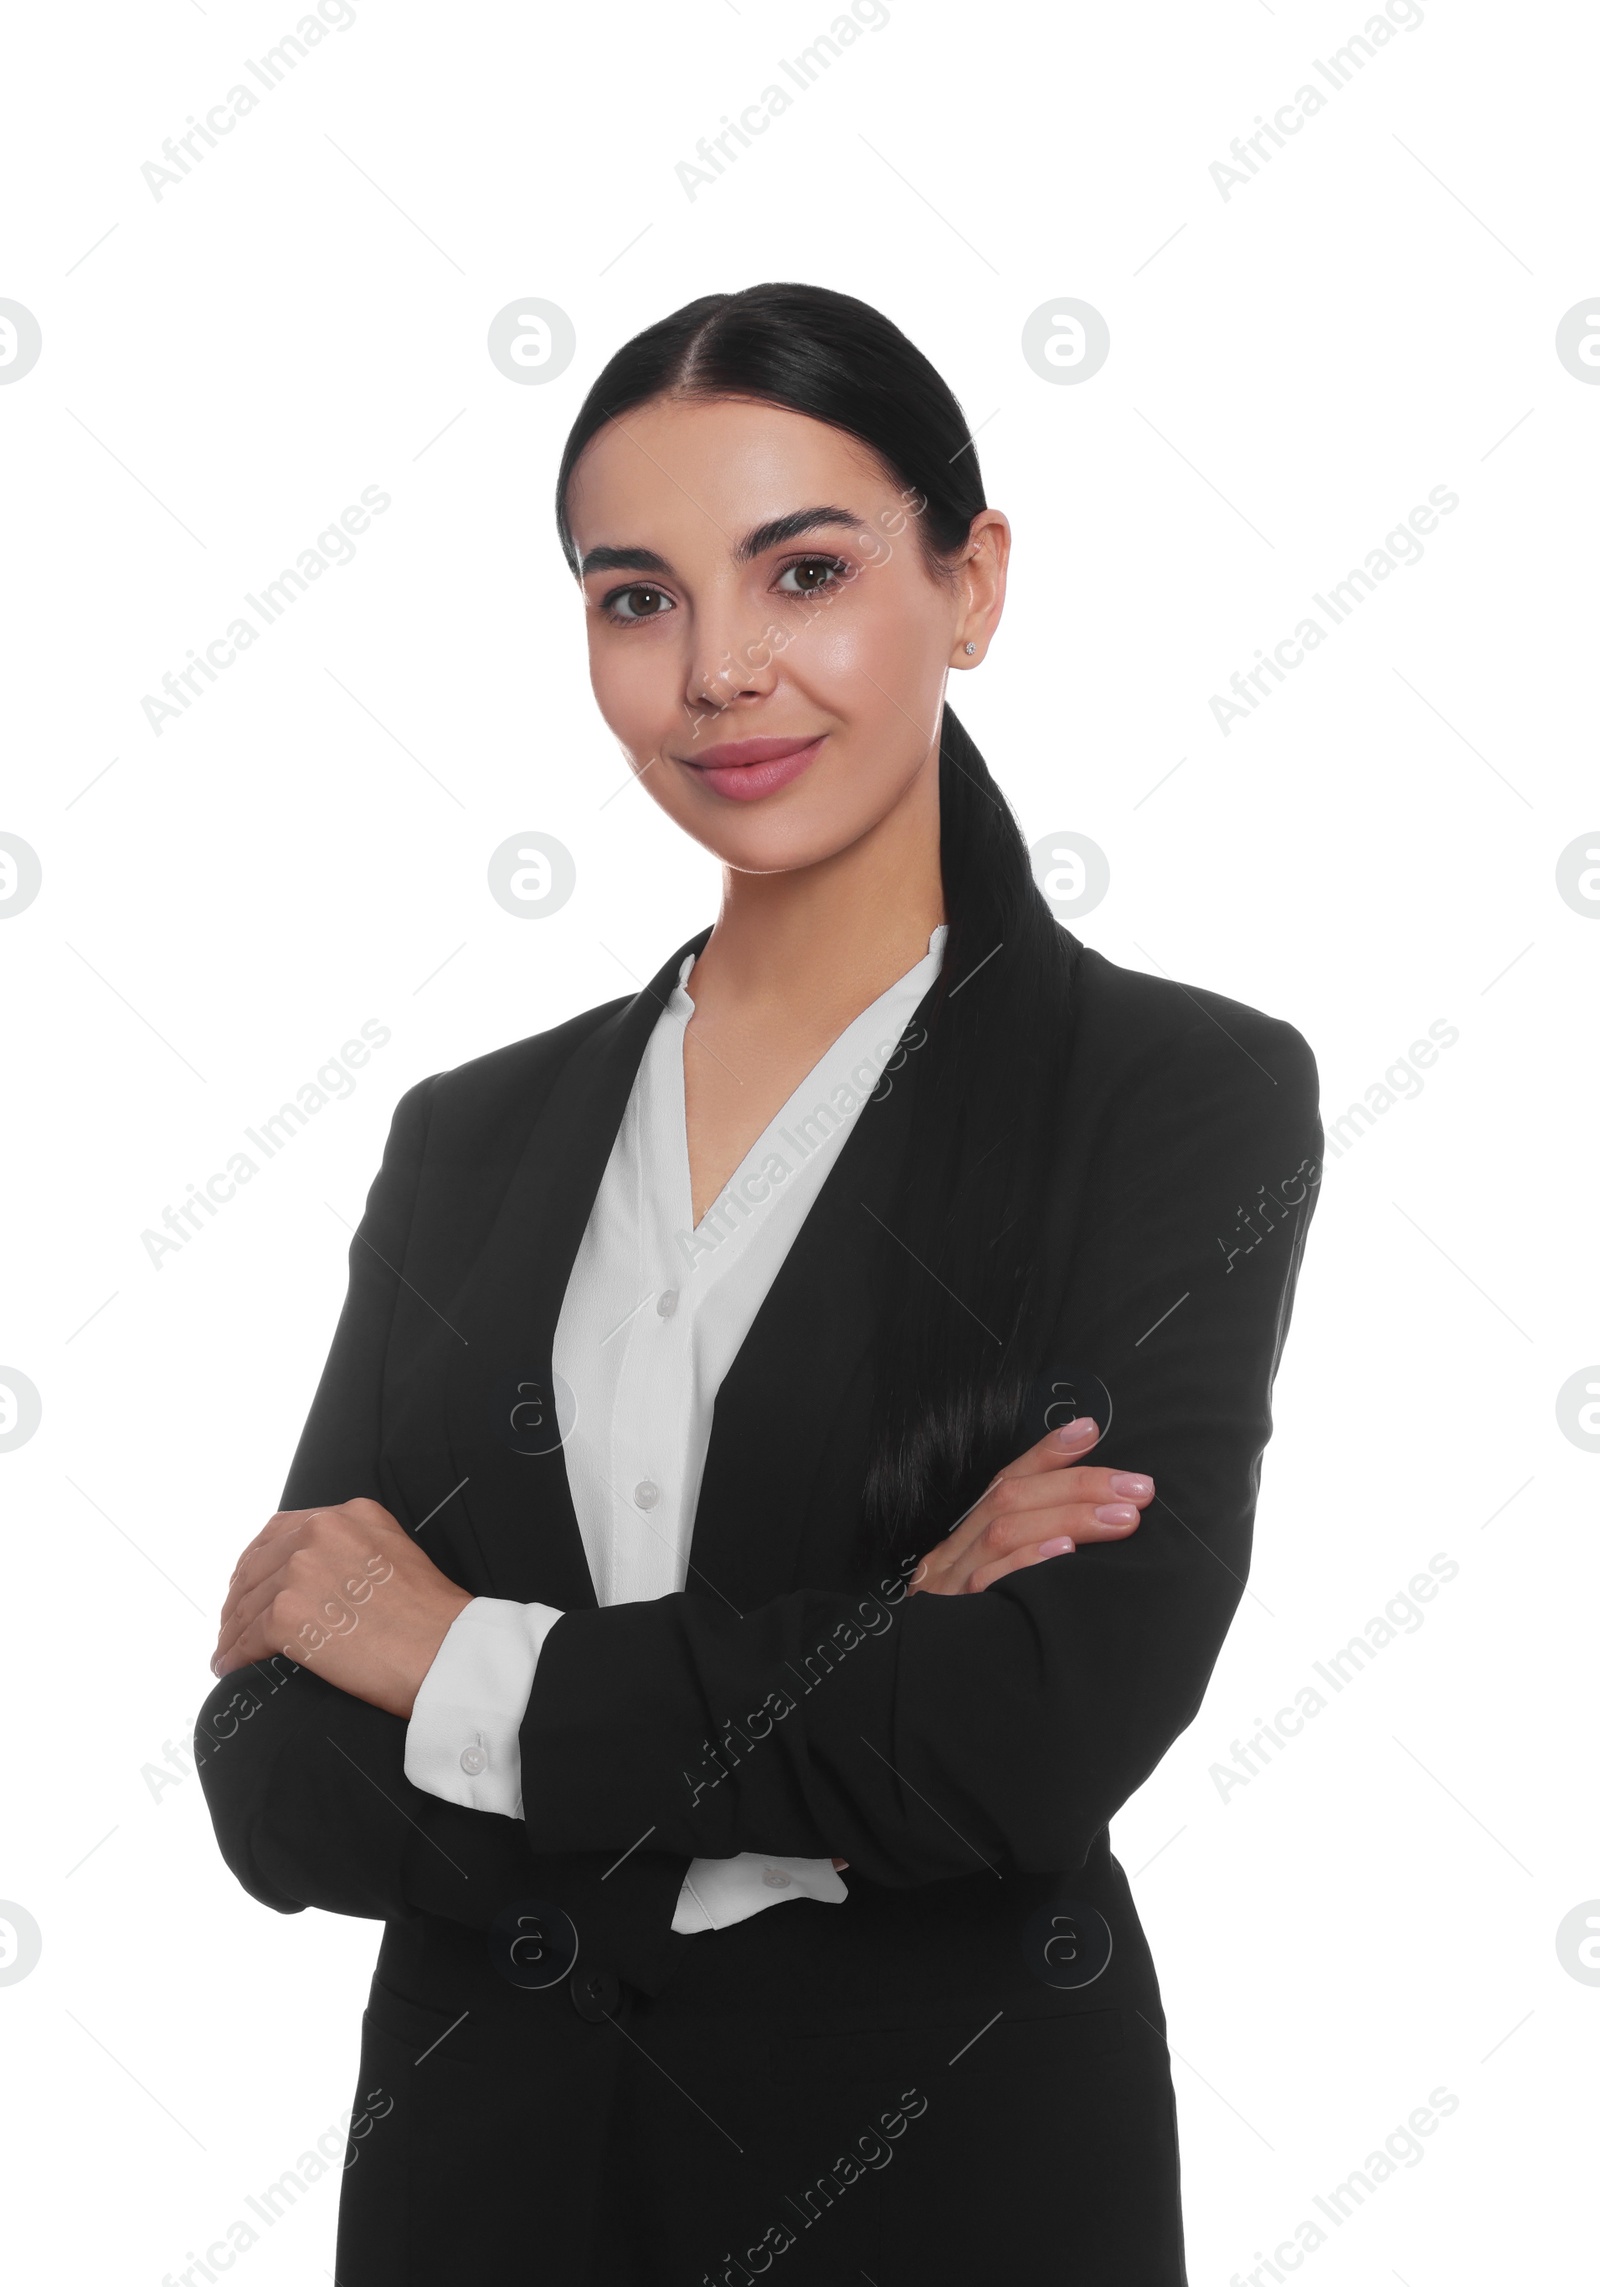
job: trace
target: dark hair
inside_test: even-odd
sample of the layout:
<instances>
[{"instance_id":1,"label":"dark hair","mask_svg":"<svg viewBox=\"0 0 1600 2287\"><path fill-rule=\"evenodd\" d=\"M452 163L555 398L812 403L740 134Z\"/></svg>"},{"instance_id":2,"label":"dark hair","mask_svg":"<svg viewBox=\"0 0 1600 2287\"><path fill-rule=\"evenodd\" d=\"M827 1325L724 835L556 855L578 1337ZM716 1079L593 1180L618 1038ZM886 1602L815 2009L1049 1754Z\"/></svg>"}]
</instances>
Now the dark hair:
<instances>
[{"instance_id":1,"label":"dark hair","mask_svg":"<svg viewBox=\"0 0 1600 2287\"><path fill-rule=\"evenodd\" d=\"M1077 940L1059 926L1034 880L1025 838L975 744L946 704L939 743L940 853L948 935L924 1044L911 1057L918 1125L881 1253L880 1309L873 1365L874 1444L863 1492L863 1556L925 1552L1021 1446L1046 1304L1036 1277L1056 1155ZM812 285L769 283L697 299L633 337L611 358L587 395L565 445L556 487L557 526L570 567L579 570L565 503L579 455L607 422L661 395L758 399L804 414L857 438L919 502L917 526L927 568L943 577L985 503L976 450L960 405L928 359L881 312L852 297Z\"/></svg>"}]
</instances>

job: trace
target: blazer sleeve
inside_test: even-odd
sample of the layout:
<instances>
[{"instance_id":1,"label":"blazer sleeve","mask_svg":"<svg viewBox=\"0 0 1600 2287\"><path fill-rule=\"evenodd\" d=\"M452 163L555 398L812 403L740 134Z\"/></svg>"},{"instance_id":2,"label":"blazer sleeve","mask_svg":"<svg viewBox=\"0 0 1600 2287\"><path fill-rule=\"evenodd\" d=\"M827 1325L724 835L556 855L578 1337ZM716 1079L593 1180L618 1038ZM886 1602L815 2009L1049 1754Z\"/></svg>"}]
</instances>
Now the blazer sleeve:
<instances>
[{"instance_id":1,"label":"blazer sleeve","mask_svg":"<svg viewBox=\"0 0 1600 2287\"><path fill-rule=\"evenodd\" d=\"M797 1590L742 1616L695 1593L563 1616L547 1636L520 1736L524 1799L529 1826L555 1847L620 1847L649 1827L658 1846L695 1855L838 1853L869 1882L908 1886L991 1869L1070 1872L1196 1713L1245 1583L1270 1402L1320 1174L1322 1136L1313 1052L1293 1027L1243 1010L1253 1021L1237 1035L1207 1018L1141 1068L1108 1109L1067 1271L1054 1360L1100 1376L1113 1408L1093 1462L1152 1474L1156 1491L1135 1534L1024 1568L977 1595L864 1596ZM760 1532L761 1485L750 1484L751 1532ZM924 1549L950 1524L930 1518Z\"/></svg>"},{"instance_id":2,"label":"blazer sleeve","mask_svg":"<svg viewBox=\"0 0 1600 2287\"><path fill-rule=\"evenodd\" d=\"M586 1957L611 1964L648 1992L659 1989L677 1956L671 1923L688 1860L641 1849L613 1872L617 1851L534 1851L523 1821L450 1803L413 1785L404 1773L407 1721L346 1693L290 1659L277 1657L229 1673L208 1694L199 1716L195 1752L207 1805L223 1858L250 1896L286 1915L308 1907L382 1920L431 1914L486 1931L507 1904L539 1900L559 1905L573 1918ZM384 1500L378 1464L384 1358L420 1177L433 1088L431 1077L403 1095L350 1252L348 1293L279 1506L299 1508L363 1497Z\"/></svg>"}]
</instances>

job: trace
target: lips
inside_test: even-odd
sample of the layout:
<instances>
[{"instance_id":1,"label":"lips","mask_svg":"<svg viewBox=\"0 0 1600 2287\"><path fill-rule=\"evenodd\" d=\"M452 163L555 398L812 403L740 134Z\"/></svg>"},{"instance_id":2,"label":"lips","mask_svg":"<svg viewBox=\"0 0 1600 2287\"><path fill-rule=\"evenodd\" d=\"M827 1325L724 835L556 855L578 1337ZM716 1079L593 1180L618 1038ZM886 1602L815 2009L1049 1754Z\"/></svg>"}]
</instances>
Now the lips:
<instances>
[{"instance_id":1,"label":"lips","mask_svg":"<svg viewBox=\"0 0 1600 2287\"><path fill-rule=\"evenodd\" d=\"M678 758L717 794L736 800L756 800L799 778L815 759L827 734L819 734L809 738L757 738L711 746L692 758Z\"/></svg>"}]
</instances>

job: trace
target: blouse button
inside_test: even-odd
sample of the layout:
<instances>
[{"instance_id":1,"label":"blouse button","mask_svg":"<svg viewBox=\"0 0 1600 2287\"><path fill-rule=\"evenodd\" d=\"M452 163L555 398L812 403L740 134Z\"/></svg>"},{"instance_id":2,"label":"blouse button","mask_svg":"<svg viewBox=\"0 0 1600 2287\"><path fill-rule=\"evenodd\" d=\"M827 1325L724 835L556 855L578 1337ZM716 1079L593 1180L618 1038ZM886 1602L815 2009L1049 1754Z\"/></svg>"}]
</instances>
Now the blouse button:
<instances>
[{"instance_id":1,"label":"blouse button","mask_svg":"<svg viewBox=\"0 0 1600 2287\"><path fill-rule=\"evenodd\" d=\"M792 1878L784 1869L769 1867L764 1870L762 1878L765 1886L777 1889L785 1888L791 1885Z\"/></svg>"},{"instance_id":2,"label":"blouse button","mask_svg":"<svg viewBox=\"0 0 1600 2287\"><path fill-rule=\"evenodd\" d=\"M640 1481L635 1488L634 1496L636 1504L642 1509L647 1510L653 1508L659 1498L659 1487L653 1482L647 1479Z\"/></svg>"},{"instance_id":3,"label":"blouse button","mask_svg":"<svg viewBox=\"0 0 1600 2287\"><path fill-rule=\"evenodd\" d=\"M678 1290L670 1288L661 1292L657 1299L656 1308L659 1315L664 1318L670 1317L676 1309L679 1298Z\"/></svg>"},{"instance_id":4,"label":"blouse button","mask_svg":"<svg viewBox=\"0 0 1600 2287\"><path fill-rule=\"evenodd\" d=\"M468 1746L462 1752L459 1759L461 1769L470 1776L480 1775L488 1766L489 1757L481 1743Z\"/></svg>"}]
</instances>

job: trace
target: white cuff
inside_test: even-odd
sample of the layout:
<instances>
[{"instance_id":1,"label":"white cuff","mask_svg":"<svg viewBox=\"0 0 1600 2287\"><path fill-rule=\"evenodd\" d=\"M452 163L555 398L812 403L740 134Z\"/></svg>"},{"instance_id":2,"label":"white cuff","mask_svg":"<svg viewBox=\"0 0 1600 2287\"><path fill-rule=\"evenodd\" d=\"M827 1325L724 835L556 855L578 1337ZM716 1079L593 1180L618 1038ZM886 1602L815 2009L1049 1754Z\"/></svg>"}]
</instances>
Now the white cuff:
<instances>
[{"instance_id":1,"label":"white cuff","mask_svg":"<svg viewBox=\"0 0 1600 2287\"><path fill-rule=\"evenodd\" d=\"M522 1818L520 1732L544 1639L562 1612L542 1604L475 1596L449 1628L416 1696L406 1735L404 1771L411 1784L459 1806ZM826 1903L843 1903L850 1894L829 1858L775 1857L746 1853L727 1859L696 1858L683 1881L671 1928L681 1935L725 1929L772 1906L805 1897Z\"/></svg>"},{"instance_id":2,"label":"white cuff","mask_svg":"<svg viewBox=\"0 0 1600 2287\"><path fill-rule=\"evenodd\" d=\"M543 1641L562 1611L539 1603L476 1596L453 1621L417 1693L406 1735L404 1772L414 1786L461 1806L518 1818L523 1817L519 1734Z\"/></svg>"},{"instance_id":3,"label":"white cuff","mask_svg":"<svg viewBox=\"0 0 1600 2287\"><path fill-rule=\"evenodd\" d=\"M745 1853L730 1859L697 1858L684 1879L672 1927L678 1934L693 1934L726 1928L776 1904L805 1897L828 1903L844 1903L850 1894L830 1858L774 1857Z\"/></svg>"}]
</instances>

